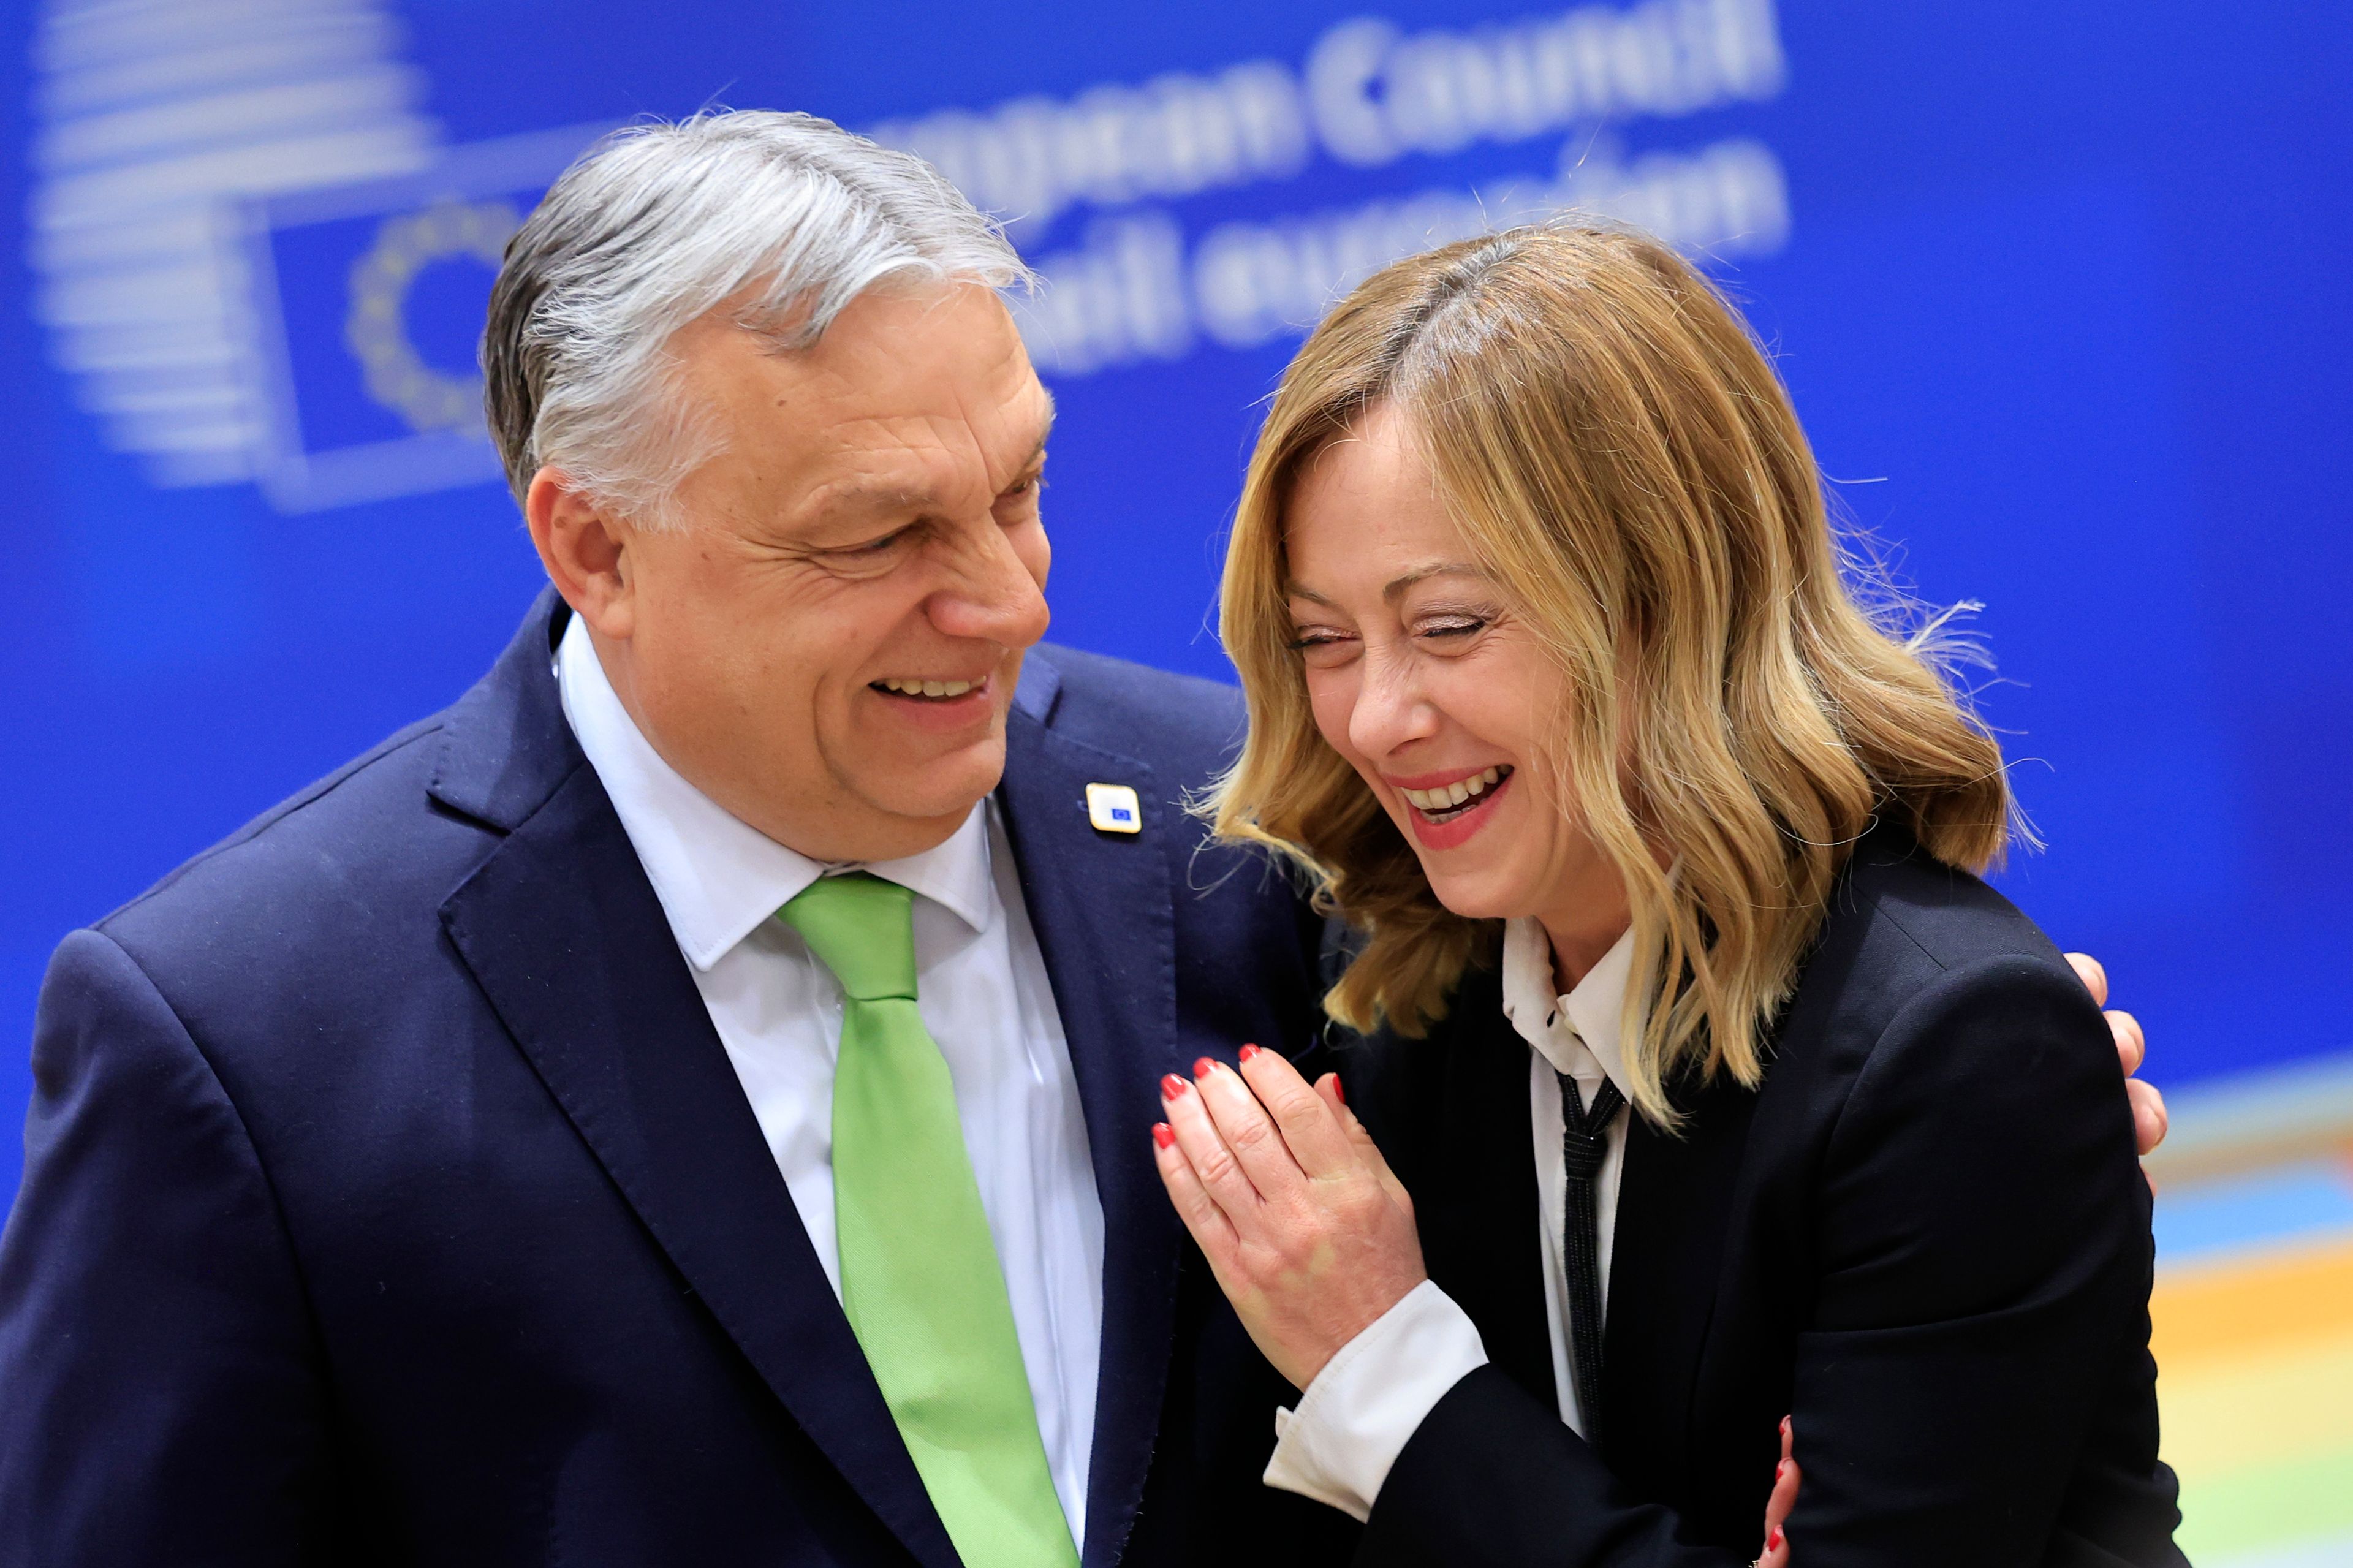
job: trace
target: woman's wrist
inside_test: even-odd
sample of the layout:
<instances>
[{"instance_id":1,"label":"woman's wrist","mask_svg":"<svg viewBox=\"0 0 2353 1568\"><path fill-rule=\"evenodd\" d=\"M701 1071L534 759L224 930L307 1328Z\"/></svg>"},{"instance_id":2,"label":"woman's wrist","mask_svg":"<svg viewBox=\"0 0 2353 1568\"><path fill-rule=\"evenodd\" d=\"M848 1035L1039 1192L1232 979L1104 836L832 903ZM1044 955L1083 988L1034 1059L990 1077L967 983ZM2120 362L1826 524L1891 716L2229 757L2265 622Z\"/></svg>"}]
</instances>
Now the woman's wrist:
<instances>
[{"instance_id":1,"label":"woman's wrist","mask_svg":"<svg viewBox=\"0 0 2353 1568\"><path fill-rule=\"evenodd\" d=\"M1278 1443L1262 1479L1270 1486L1299 1493L1365 1520L1398 1456L1438 1402L1464 1376L1488 1363L1482 1340L1464 1310L1426 1278L1372 1323L1337 1350L1310 1381L1295 1411L1277 1413Z\"/></svg>"}]
</instances>

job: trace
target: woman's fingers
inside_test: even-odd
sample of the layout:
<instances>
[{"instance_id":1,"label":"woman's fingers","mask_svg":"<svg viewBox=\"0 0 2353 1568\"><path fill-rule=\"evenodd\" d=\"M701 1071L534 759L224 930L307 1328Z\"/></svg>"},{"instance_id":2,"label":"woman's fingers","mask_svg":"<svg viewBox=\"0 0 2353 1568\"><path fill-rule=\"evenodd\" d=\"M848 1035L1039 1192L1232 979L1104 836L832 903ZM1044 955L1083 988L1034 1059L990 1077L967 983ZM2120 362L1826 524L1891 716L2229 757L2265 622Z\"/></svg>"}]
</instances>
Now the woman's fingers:
<instances>
[{"instance_id":1,"label":"woman's fingers","mask_svg":"<svg viewBox=\"0 0 2353 1568\"><path fill-rule=\"evenodd\" d=\"M1177 1146L1209 1197L1238 1229L1252 1219L1263 1200L1206 1105L1200 1085L1170 1073L1162 1081L1164 1112Z\"/></svg>"},{"instance_id":2,"label":"woman's fingers","mask_svg":"<svg viewBox=\"0 0 2353 1568\"><path fill-rule=\"evenodd\" d=\"M1410 1217L1414 1207L1407 1189L1392 1172L1368 1131L1346 1105L1342 1081L1336 1073L1326 1073L1315 1085L1315 1092L1326 1101L1345 1136L1354 1155L1373 1173L1391 1200Z\"/></svg>"},{"instance_id":3,"label":"woman's fingers","mask_svg":"<svg viewBox=\"0 0 2353 1568\"><path fill-rule=\"evenodd\" d=\"M1180 1145L1170 1123L1163 1122L1154 1129L1155 1164L1177 1214L1198 1246L1221 1273L1239 1247L1230 1221L1208 1192Z\"/></svg>"},{"instance_id":4,"label":"woman's fingers","mask_svg":"<svg viewBox=\"0 0 2353 1568\"><path fill-rule=\"evenodd\" d=\"M1234 1069L1206 1057L1196 1063L1195 1095L1247 1181L1264 1203L1281 1207L1291 1206L1303 1196L1307 1180L1279 1129L1244 1079Z\"/></svg>"},{"instance_id":5,"label":"woman's fingers","mask_svg":"<svg viewBox=\"0 0 2353 1568\"><path fill-rule=\"evenodd\" d=\"M1793 1423L1786 1416L1781 1424L1781 1458L1765 1513L1765 1547L1757 1562L1757 1568L1786 1568L1792 1558L1783 1528L1796 1502L1802 1478L1793 1454Z\"/></svg>"},{"instance_id":6,"label":"woman's fingers","mask_svg":"<svg viewBox=\"0 0 2353 1568\"><path fill-rule=\"evenodd\" d=\"M1326 1099L1315 1092L1281 1054L1246 1044L1240 1052L1240 1076L1274 1121L1297 1166L1312 1178L1326 1178L1346 1173L1358 1163L1356 1154Z\"/></svg>"}]
</instances>

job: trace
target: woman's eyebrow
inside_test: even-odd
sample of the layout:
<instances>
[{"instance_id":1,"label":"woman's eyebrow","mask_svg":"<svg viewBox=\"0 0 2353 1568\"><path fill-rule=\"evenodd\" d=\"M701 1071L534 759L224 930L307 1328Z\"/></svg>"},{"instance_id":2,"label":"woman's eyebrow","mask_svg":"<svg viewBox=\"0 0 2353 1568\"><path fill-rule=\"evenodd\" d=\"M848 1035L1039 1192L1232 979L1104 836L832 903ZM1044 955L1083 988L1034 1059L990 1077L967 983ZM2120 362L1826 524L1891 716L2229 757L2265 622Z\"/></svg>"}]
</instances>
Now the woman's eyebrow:
<instances>
[{"instance_id":1,"label":"woman's eyebrow","mask_svg":"<svg viewBox=\"0 0 2353 1568\"><path fill-rule=\"evenodd\" d=\"M1480 574L1479 567L1462 563L1441 563L1420 567L1391 581L1382 588L1382 597L1385 603L1393 604L1411 586L1430 577L1451 574Z\"/></svg>"},{"instance_id":2,"label":"woman's eyebrow","mask_svg":"<svg viewBox=\"0 0 2353 1568\"><path fill-rule=\"evenodd\" d=\"M1391 581L1382 588L1382 600L1392 604L1413 585L1429 578L1451 574L1482 575L1481 570L1476 564L1462 563L1439 563L1417 568ZM1336 607L1335 601L1295 581L1284 583L1283 592L1286 598L1303 599L1322 605Z\"/></svg>"}]
</instances>

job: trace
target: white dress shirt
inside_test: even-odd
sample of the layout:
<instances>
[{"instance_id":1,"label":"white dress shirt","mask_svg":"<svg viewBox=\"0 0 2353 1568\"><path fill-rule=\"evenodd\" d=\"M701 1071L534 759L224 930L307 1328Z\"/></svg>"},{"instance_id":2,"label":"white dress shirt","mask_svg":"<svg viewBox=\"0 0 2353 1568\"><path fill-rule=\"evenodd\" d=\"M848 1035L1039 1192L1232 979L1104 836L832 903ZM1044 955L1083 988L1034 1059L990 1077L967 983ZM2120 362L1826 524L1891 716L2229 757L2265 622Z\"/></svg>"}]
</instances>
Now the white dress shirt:
<instances>
[{"instance_id":1,"label":"white dress shirt","mask_svg":"<svg viewBox=\"0 0 2353 1568\"><path fill-rule=\"evenodd\" d=\"M921 855L858 868L912 889L919 1014L949 1065L965 1145L1005 1281L1051 1477L1075 1541L1082 1542L1101 1342L1103 1220L1072 1064L1001 823L985 800L948 841ZM578 618L565 631L555 659L564 710L642 863L829 1282L840 1293L830 1147L831 1100L843 1006L839 984L776 911L820 876L842 868L801 857L728 813L674 771L644 738L613 689Z\"/></svg>"},{"instance_id":2,"label":"white dress shirt","mask_svg":"<svg viewBox=\"0 0 2353 1568\"><path fill-rule=\"evenodd\" d=\"M1394 1461L1429 1413L1457 1382L1489 1361L1472 1320L1433 1282L1425 1280L1335 1355L1304 1392L1295 1411L1276 1411L1278 1443L1263 1478L1266 1484L1308 1496L1366 1520ZM1529 1047L1530 1125L1539 1184L1540 1245L1556 1399L1563 1422L1583 1431L1573 1381L1562 1234L1567 1203L1559 1073L1572 1078L1588 1107L1605 1077L1628 1094L1620 1048L1622 1011L1632 970L1631 934L1623 935L1567 995L1557 994L1549 941L1534 920L1514 920L1506 924L1502 971L1503 1010ZM1629 1111L1622 1109L1611 1123L1595 1194L1600 1280L1606 1305Z\"/></svg>"}]
</instances>

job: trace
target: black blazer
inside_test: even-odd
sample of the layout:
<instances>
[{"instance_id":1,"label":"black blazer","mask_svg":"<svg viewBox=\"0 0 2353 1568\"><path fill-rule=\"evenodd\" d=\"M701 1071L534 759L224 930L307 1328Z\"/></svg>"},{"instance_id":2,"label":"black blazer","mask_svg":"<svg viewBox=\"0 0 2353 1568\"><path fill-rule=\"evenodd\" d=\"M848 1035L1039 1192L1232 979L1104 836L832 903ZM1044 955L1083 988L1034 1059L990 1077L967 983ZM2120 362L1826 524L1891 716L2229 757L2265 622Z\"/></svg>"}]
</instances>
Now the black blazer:
<instances>
[{"instance_id":1,"label":"black blazer","mask_svg":"<svg viewBox=\"0 0 2353 1568\"><path fill-rule=\"evenodd\" d=\"M1678 1138L1633 1119L1623 1170L1607 1315L1600 1452L1558 1421L1540 1271L1525 1045L1502 1015L1497 975L1474 972L1429 1039L1380 1037L1335 1049L1349 1096L1413 1195L1430 1276L1475 1319L1493 1361L1441 1400L1401 1454L1376 1502L1358 1561L1368 1565L1746 1565L1757 1554L1784 1413L1792 1414L1804 1484L1788 1531L1799 1568L1999 1568L2027 1564L2177 1564L2175 1481L2160 1461L2147 1305L2152 1271L2149 1210L2112 1041L2096 1007L2042 933L1983 882L1930 861L1904 834L1883 827L1858 847L1776 1037L1762 1091L1722 1084L1681 1094L1690 1121Z\"/></svg>"},{"instance_id":2,"label":"black blazer","mask_svg":"<svg viewBox=\"0 0 2353 1568\"><path fill-rule=\"evenodd\" d=\"M953 1568L956 1558L825 1278L628 837L561 714L550 654L566 613L549 595L474 690L288 803L58 949L39 1004L24 1181L0 1246L0 1565L881 1563ZM1238 693L1082 654L1039 649L1024 668L999 798L1073 1060L1105 1221L1103 1340L1082 1562L1089 1568L1228 1560L1235 1523L1302 1557L1354 1536L1352 1521L1257 1485L1277 1388L1196 1265L1149 1161L1160 1076L1247 1041L1303 1037L1314 1020L1322 923L1254 858L1208 847L1178 801L1222 763L1241 730ZM1087 783L1133 784L1145 817L1136 837L1099 835L1087 824Z\"/></svg>"}]
</instances>

